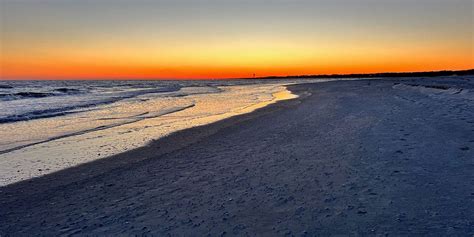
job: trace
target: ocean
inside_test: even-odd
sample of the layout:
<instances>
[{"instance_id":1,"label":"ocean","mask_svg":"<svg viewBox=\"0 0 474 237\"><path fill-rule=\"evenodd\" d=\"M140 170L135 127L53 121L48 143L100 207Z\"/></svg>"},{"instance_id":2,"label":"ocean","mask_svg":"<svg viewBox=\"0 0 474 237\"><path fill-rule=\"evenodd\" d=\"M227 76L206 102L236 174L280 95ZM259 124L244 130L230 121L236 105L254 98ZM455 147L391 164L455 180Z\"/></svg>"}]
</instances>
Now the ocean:
<instances>
[{"instance_id":1,"label":"ocean","mask_svg":"<svg viewBox=\"0 0 474 237\"><path fill-rule=\"evenodd\" d=\"M250 112L279 100L295 98L284 86L289 83L295 83L295 80L230 80L226 81L0 81L0 186L43 175L77 165L103 158L145 145L152 141L183 129L204 125L233 116Z\"/></svg>"}]
</instances>

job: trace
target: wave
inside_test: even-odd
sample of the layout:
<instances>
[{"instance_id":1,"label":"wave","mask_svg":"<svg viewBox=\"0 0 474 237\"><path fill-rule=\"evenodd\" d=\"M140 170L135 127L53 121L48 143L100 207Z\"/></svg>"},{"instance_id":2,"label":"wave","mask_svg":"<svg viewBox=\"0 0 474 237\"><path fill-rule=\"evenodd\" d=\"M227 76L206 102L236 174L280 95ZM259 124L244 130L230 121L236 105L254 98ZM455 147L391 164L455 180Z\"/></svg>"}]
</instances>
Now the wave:
<instances>
[{"instance_id":1,"label":"wave","mask_svg":"<svg viewBox=\"0 0 474 237\"><path fill-rule=\"evenodd\" d=\"M0 94L0 98L2 98L8 100L12 100L26 98L41 98L55 95L52 93L33 92L19 92L17 93L12 93L4 94Z\"/></svg>"},{"instance_id":2,"label":"wave","mask_svg":"<svg viewBox=\"0 0 474 237\"><path fill-rule=\"evenodd\" d=\"M9 123L37 119L54 117L88 111L89 108L114 103L122 100L136 97L147 94L179 91L182 87L176 86L166 87L153 89L149 89L130 91L124 91L111 94L105 97L98 94L96 94L94 99L90 99L82 102L69 104L64 101L58 101L56 106L49 107L28 111L0 117L0 124L5 123ZM14 96L20 96L32 98L40 98L51 97L50 93L30 92L20 92L13 95ZM70 93L77 94L81 93L81 90L66 88L60 88L56 89L64 93L69 93L68 95L75 96ZM85 94L83 96L87 98L95 95ZM5 95L0 93L0 98ZM10 94L5 96L11 96Z\"/></svg>"},{"instance_id":3,"label":"wave","mask_svg":"<svg viewBox=\"0 0 474 237\"><path fill-rule=\"evenodd\" d=\"M81 92L81 90L73 88L67 88L63 87L65 88L60 88L54 89L54 91L66 94L76 94Z\"/></svg>"},{"instance_id":4,"label":"wave","mask_svg":"<svg viewBox=\"0 0 474 237\"><path fill-rule=\"evenodd\" d=\"M70 88L56 88L58 89L54 89L49 92L42 92L26 91L11 93L4 93L0 94L0 100L6 101L13 100L24 99L45 98L43 97L57 96L72 95L81 93L82 91L78 89ZM14 88L12 87L10 88L2 88L5 89L9 89Z\"/></svg>"},{"instance_id":5,"label":"wave","mask_svg":"<svg viewBox=\"0 0 474 237\"><path fill-rule=\"evenodd\" d=\"M90 104L85 104L77 106L69 106L60 108L52 109L37 110L21 114L17 114L3 117L0 117L0 124L5 123L9 123L13 122L24 121L34 119L46 118L66 115L85 111L83 110L79 110L88 107L100 105L100 103L92 103ZM104 104L106 103L105 101Z\"/></svg>"}]
</instances>

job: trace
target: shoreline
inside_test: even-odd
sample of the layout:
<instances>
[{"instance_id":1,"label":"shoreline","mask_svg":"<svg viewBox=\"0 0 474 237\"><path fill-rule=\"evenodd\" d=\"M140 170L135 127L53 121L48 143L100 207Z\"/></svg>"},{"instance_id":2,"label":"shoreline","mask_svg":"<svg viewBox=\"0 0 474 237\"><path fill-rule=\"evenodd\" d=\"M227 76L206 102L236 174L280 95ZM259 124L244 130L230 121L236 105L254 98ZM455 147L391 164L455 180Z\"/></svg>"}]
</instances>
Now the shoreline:
<instances>
[{"instance_id":1,"label":"shoreline","mask_svg":"<svg viewBox=\"0 0 474 237\"><path fill-rule=\"evenodd\" d=\"M52 134L40 139L34 139L39 131L30 131L32 142L13 147L0 152L0 186L4 186L21 181L50 174L62 170L100 159L104 159L131 150L145 146L149 143L167 136L177 131L208 124L237 115L248 113L254 110L285 99L290 99L294 96L281 84L256 84L244 86L221 86L220 93L190 95L179 102L170 102L174 97L158 98L153 102L138 106L131 104L122 105L118 112L125 111L141 106L144 111L153 111L154 106L167 106L171 108L161 109L159 113L147 112L143 115L134 115L117 120L105 120L93 114L85 114L84 117L91 121L100 121L98 124L93 123L85 127L63 133ZM64 123L72 123L76 122L86 124L82 121L66 117L55 120L35 121L25 124L20 124L19 127L10 126L10 131L20 132L31 126L42 127L42 125L64 127ZM219 107L219 103L224 103L224 99L229 99L233 101ZM176 107L175 103L182 105L185 100L185 106ZM28 138L25 131L21 136ZM103 125L101 121L106 121Z\"/></svg>"},{"instance_id":2,"label":"shoreline","mask_svg":"<svg viewBox=\"0 0 474 237\"><path fill-rule=\"evenodd\" d=\"M299 98L278 102L252 112L202 126L180 131L138 149L45 176L0 188L0 223L0 235L40 233L47 235L100 234L199 235L326 235L334 234L347 235L469 235L473 233L474 204L472 198L474 127L472 104L474 88L474 78L339 81L287 86Z\"/></svg>"},{"instance_id":3,"label":"shoreline","mask_svg":"<svg viewBox=\"0 0 474 237\"><path fill-rule=\"evenodd\" d=\"M296 100L302 99L306 96L304 92L298 91L302 94L297 94L293 91L288 90L289 85L283 85L292 95L279 95L285 97L293 95L297 97L288 99L282 98L279 99L275 98L270 101L260 103L267 104L262 107L257 104L253 105L258 107L250 112L246 112L207 124L176 131L170 134L152 141L142 146L110 156L56 171L55 172L5 185L6 186L0 186L0 190L12 186L31 186L28 184L39 182L46 185L37 188L37 185L32 189L27 190L35 192L34 190L43 191L45 187L60 186L78 182L84 179L88 179L112 170L149 159L153 159L182 148L191 145L199 140L212 135L220 130L250 119L259 117L276 111L285 107L287 105L278 105L278 104ZM301 103L299 101L293 103Z\"/></svg>"}]
</instances>

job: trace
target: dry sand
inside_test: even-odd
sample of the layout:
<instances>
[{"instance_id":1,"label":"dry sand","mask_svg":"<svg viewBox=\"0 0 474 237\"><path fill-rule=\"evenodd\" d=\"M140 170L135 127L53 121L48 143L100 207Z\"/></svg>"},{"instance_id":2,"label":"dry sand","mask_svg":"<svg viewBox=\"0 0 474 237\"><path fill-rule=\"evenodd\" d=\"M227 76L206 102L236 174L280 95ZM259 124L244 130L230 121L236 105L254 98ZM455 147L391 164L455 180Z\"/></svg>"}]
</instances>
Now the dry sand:
<instances>
[{"instance_id":1,"label":"dry sand","mask_svg":"<svg viewBox=\"0 0 474 237\"><path fill-rule=\"evenodd\" d=\"M184 236L221 235L279 236L284 235L394 235L473 236L474 229L474 78L453 78L344 81L297 85L288 87L301 98L271 105L250 114L235 117L209 125L179 132L139 149L28 181L17 183L0 189L0 235L95 235L136 234Z\"/></svg>"}]
</instances>

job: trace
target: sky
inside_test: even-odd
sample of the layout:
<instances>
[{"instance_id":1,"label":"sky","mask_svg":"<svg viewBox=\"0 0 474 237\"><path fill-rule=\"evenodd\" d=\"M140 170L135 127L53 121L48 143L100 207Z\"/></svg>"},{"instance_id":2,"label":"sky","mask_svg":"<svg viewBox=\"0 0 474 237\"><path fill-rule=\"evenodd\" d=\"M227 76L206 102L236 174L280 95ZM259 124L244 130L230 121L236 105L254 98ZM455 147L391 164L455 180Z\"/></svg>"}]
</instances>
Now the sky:
<instances>
[{"instance_id":1,"label":"sky","mask_svg":"<svg viewBox=\"0 0 474 237\"><path fill-rule=\"evenodd\" d=\"M295 75L447 70L474 69L474 0L285 0L127 0L0 0L0 79L197 79L228 78Z\"/></svg>"}]
</instances>

